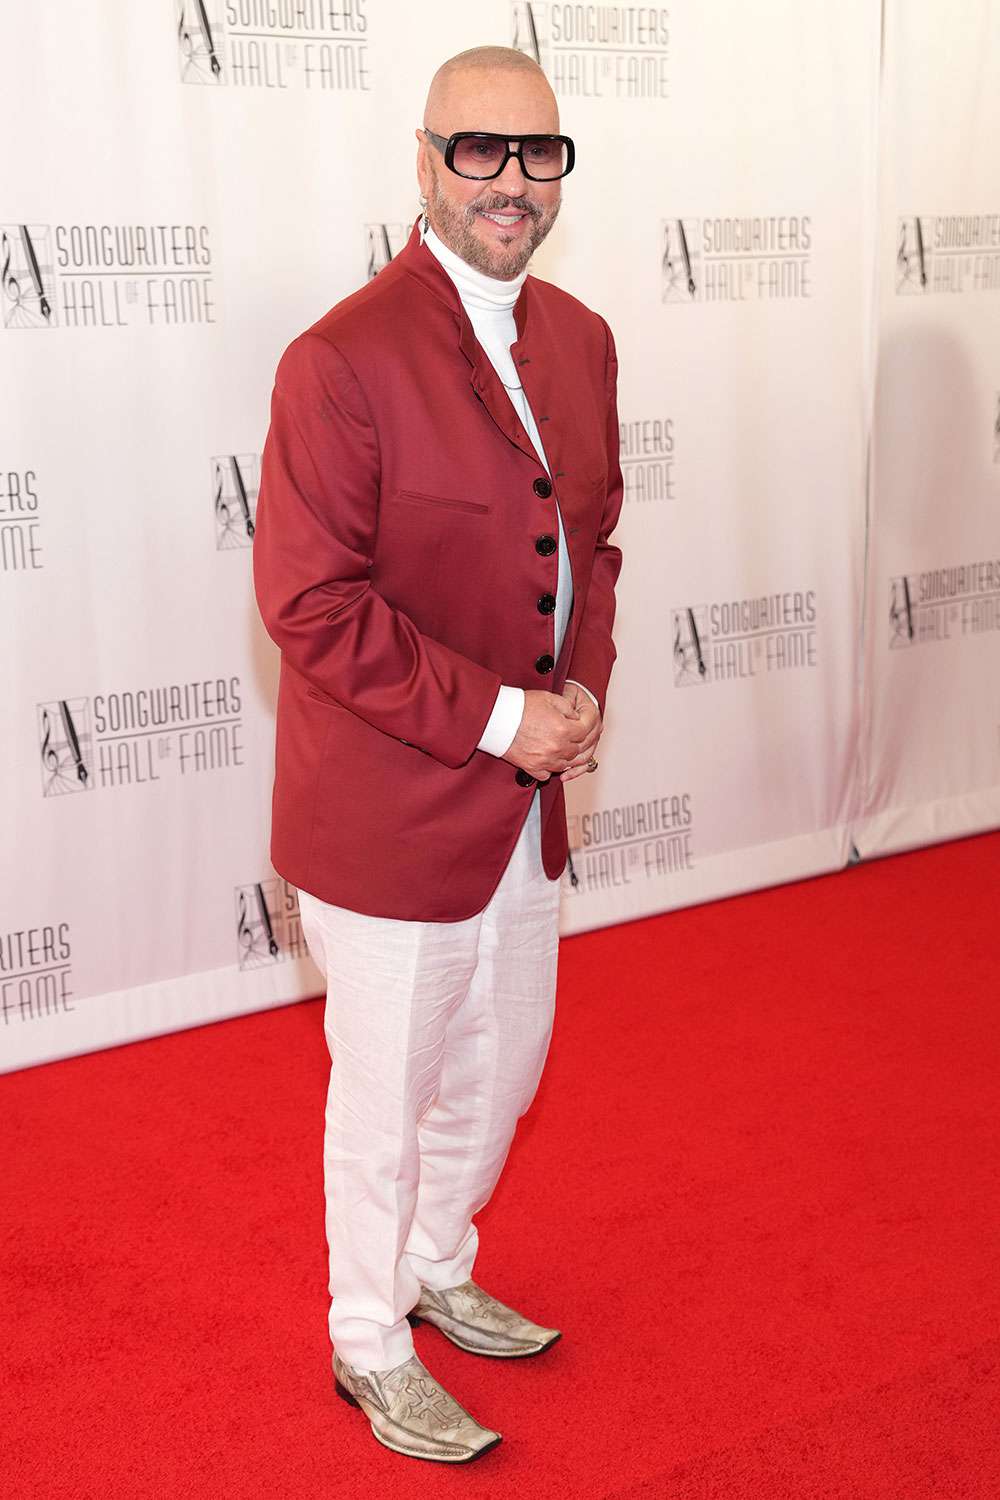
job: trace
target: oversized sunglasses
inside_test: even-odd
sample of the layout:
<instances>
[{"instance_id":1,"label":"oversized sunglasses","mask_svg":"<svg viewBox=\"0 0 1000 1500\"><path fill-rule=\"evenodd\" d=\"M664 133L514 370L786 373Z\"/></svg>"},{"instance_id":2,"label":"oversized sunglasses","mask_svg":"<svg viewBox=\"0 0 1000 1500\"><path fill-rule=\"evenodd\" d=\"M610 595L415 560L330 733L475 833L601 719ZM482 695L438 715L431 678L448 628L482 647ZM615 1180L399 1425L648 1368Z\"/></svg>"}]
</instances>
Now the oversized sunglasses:
<instances>
[{"instance_id":1,"label":"oversized sunglasses","mask_svg":"<svg viewBox=\"0 0 1000 1500\"><path fill-rule=\"evenodd\" d=\"M480 180L487 180L499 177L511 157L516 157L526 178L540 181L555 180L568 174L575 164L575 147L571 138L560 135L531 134L520 137L509 137L493 133L468 131L458 132L446 138L423 127L425 135L443 155L446 167L462 177ZM517 142L514 148L510 143L512 139Z\"/></svg>"}]
</instances>

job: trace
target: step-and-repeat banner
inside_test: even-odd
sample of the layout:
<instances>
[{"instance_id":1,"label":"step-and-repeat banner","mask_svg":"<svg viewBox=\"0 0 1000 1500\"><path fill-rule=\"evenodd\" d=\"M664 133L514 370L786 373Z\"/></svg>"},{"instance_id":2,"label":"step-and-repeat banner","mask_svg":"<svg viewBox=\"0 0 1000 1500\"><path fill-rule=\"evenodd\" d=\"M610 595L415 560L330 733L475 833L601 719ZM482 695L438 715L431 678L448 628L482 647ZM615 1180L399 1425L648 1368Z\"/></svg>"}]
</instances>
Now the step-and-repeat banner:
<instances>
[{"instance_id":1,"label":"step-and-repeat banner","mask_svg":"<svg viewBox=\"0 0 1000 1500\"><path fill-rule=\"evenodd\" d=\"M869 573L866 603L863 810L855 837L861 855L886 853L1000 825L1000 2L971 0L947 14L931 0L897 0L888 8L881 127L878 281L879 360L873 428Z\"/></svg>"},{"instance_id":2,"label":"step-and-repeat banner","mask_svg":"<svg viewBox=\"0 0 1000 1500\"><path fill-rule=\"evenodd\" d=\"M267 862L277 654L258 621L249 576L260 460L275 364L288 341L392 258L417 214L414 134L434 67L458 50L487 42L515 46L538 59L551 80L578 156L559 223L533 267L606 315L618 339L623 501L618 649L598 772L567 787L574 870L563 879L566 934L846 865L856 844L864 854L1000 822L997 598L1000 594L1000 217L1000 0L946 16L927 0L879 4L696 0L661 6L391 0L102 0L97 6L6 6L0 67L9 126L0 163L0 609L3 618L4 868L0 922L0 1070L287 1002L321 988L303 944L296 895Z\"/></svg>"}]
</instances>

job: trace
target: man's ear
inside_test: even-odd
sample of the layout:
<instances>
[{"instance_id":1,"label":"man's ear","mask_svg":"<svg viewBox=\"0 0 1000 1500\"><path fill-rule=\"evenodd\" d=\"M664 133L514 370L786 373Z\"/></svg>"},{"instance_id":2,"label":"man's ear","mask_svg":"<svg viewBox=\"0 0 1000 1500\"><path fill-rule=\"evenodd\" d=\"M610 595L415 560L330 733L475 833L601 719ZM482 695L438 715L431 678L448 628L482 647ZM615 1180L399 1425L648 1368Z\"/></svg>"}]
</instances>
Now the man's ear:
<instances>
[{"instance_id":1,"label":"man's ear","mask_svg":"<svg viewBox=\"0 0 1000 1500\"><path fill-rule=\"evenodd\" d=\"M416 168L419 187L422 193L427 197L430 184L430 177L431 169L426 159L428 147L426 141L418 134L418 148L416 162Z\"/></svg>"}]
</instances>

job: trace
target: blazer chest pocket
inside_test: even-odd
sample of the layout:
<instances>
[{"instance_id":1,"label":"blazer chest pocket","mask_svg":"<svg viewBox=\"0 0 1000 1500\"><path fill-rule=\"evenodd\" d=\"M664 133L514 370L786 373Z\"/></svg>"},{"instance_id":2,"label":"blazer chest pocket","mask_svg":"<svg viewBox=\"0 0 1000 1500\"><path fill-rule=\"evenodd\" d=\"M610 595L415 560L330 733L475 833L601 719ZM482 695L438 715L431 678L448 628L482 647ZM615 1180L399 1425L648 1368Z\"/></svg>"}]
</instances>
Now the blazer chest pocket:
<instances>
[{"instance_id":1,"label":"blazer chest pocket","mask_svg":"<svg viewBox=\"0 0 1000 1500\"><path fill-rule=\"evenodd\" d=\"M440 509L455 513L478 515L488 514L491 508L489 504L474 501L434 495L414 490L401 488L393 491L392 499L405 504L428 509Z\"/></svg>"}]
</instances>

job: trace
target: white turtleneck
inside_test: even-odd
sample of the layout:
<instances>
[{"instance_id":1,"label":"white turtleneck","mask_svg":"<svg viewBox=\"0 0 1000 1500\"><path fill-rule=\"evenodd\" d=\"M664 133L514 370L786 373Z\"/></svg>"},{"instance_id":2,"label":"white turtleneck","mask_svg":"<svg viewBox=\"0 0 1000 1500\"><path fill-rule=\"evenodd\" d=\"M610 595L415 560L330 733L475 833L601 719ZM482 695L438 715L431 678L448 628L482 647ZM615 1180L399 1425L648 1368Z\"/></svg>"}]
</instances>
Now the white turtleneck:
<instances>
[{"instance_id":1,"label":"white turtleneck","mask_svg":"<svg viewBox=\"0 0 1000 1500\"><path fill-rule=\"evenodd\" d=\"M546 471L550 471L531 408L519 379L510 348L517 336L513 309L527 274L527 268L510 281L489 277L454 253L429 226L421 235L422 242L434 254L454 282L478 340L499 377ZM502 685L478 748L499 757L507 751L517 732L524 709L524 689ZM554 657L558 659L570 613L573 591L571 570L561 516L557 502L558 552L556 603L554 614Z\"/></svg>"}]
</instances>

